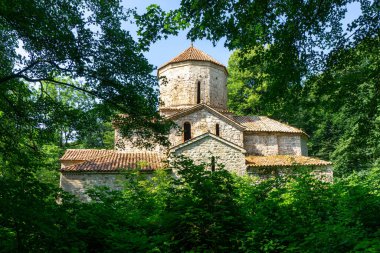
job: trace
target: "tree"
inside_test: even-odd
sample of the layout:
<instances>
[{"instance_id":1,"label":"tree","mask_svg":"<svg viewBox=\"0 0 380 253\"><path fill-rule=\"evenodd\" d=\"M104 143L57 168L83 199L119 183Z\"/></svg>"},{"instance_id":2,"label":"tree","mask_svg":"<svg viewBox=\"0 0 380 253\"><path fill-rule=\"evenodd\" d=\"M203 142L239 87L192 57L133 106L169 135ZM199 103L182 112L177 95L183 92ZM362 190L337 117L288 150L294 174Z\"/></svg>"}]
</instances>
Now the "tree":
<instances>
[{"instance_id":1,"label":"tree","mask_svg":"<svg viewBox=\"0 0 380 253\"><path fill-rule=\"evenodd\" d=\"M353 41L359 41L363 38L374 35L380 28L379 21L380 17L376 1L359 1L363 13L360 18L351 23L347 31L343 30L342 21L347 10L347 5L354 1L331 0L327 1L318 0L314 1L238 1L226 0L222 1L192 0L182 0L179 9L166 12L162 11L159 6L155 5L150 6L145 14L136 16L138 25L140 26L141 44L145 46L170 34L175 34L180 29L189 28L188 37L191 40L206 38L215 43L225 37L225 46L232 50L239 49L246 53L261 47L268 46L267 50L260 50L245 63L248 67L259 63L262 67L266 63L266 72L272 80L267 90L275 97L281 97L282 92L289 87L298 88L309 74L324 70L327 53L331 50L344 47Z\"/></svg>"},{"instance_id":2,"label":"tree","mask_svg":"<svg viewBox=\"0 0 380 253\"><path fill-rule=\"evenodd\" d=\"M262 107L266 107L262 102L262 97L267 90L267 82L265 80L268 76L262 66L255 65L250 68L241 68L242 62L246 59L250 59L256 54L256 50L252 50L251 52L245 54L238 50L235 50L229 59L228 66L229 77L227 82L228 90L228 108L238 114L246 115L251 114L263 114L264 108Z\"/></svg>"},{"instance_id":3,"label":"tree","mask_svg":"<svg viewBox=\"0 0 380 253\"><path fill-rule=\"evenodd\" d=\"M85 148L113 148L113 130L111 125L112 115L112 110L102 106L95 97L77 90L71 87L61 87L48 82L41 82L40 85L36 85L32 92L33 98L38 105L40 114L44 121L41 130L52 137L51 143L57 145L61 148L64 148L77 146ZM83 84L67 79L59 81L70 83L78 87L83 87ZM50 134L55 132L55 135Z\"/></svg>"},{"instance_id":4,"label":"tree","mask_svg":"<svg viewBox=\"0 0 380 253\"><path fill-rule=\"evenodd\" d=\"M142 55L141 51L128 32L122 29L121 25L129 19L130 10L124 10L118 0L102 2L87 0L61 0L53 1L1 1L0 8L0 33L1 39L0 52L1 56L0 85L4 89L15 82L36 84L43 82L48 82L57 86L73 88L97 98L100 104L109 108L108 112L128 114L129 127L125 132L129 133L137 129L136 134L146 133L143 137L166 144L163 137L168 129L167 124L162 119L157 112L158 99L157 92L154 88L157 83L155 76L151 75L153 68ZM82 85L65 81L66 76L76 80L82 80Z\"/></svg>"},{"instance_id":5,"label":"tree","mask_svg":"<svg viewBox=\"0 0 380 253\"><path fill-rule=\"evenodd\" d=\"M304 126L306 130L313 134L311 140L311 153L323 157L330 158L334 161L337 175L346 175L355 170L361 170L369 168L379 163L380 152L378 139L380 132L379 126L380 82L379 70L380 63L379 52L380 44L379 37L365 39L355 47L334 52L329 59L326 71L312 78L306 82L300 98L301 106L304 111L299 120Z\"/></svg>"},{"instance_id":6,"label":"tree","mask_svg":"<svg viewBox=\"0 0 380 253\"><path fill-rule=\"evenodd\" d=\"M229 61L229 105L237 114L265 114L302 128L312 135L310 154L334 161L339 175L369 167L379 159L378 146L373 141L378 135L377 119L378 73L378 40L380 29L379 1L227 1L201 1L183 0L180 7L176 10L164 12L157 6L150 6L145 14L137 16L137 22L140 26L141 43L145 45L162 38L162 34L170 34L179 29L189 28L188 38L192 40L206 38L214 42L224 38L226 47L236 50ZM344 29L343 22L348 5L353 3L360 6L361 14Z\"/></svg>"},{"instance_id":7,"label":"tree","mask_svg":"<svg viewBox=\"0 0 380 253\"><path fill-rule=\"evenodd\" d=\"M169 233L171 240L168 248L172 251L210 251L214 252L237 251L241 242L240 238L245 228L246 223L236 199L235 178L228 171L221 169L214 171L208 170L206 164L195 165L193 161L183 158L176 162L173 166L177 170L179 178L175 180L172 186L163 215L163 224L167 233Z\"/></svg>"}]
</instances>

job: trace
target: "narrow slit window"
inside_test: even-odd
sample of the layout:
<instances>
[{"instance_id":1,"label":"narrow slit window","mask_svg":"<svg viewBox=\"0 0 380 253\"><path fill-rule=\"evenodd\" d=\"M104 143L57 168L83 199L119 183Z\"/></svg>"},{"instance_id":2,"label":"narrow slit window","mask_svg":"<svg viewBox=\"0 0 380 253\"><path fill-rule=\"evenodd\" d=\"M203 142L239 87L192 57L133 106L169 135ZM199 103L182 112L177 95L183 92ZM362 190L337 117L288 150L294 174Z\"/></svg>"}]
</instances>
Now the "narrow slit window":
<instances>
[{"instance_id":1,"label":"narrow slit window","mask_svg":"<svg viewBox=\"0 0 380 253\"><path fill-rule=\"evenodd\" d=\"M211 171L214 172L215 170L215 158L213 155L211 158Z\"/></svg>"},{"instance_id":2,"label":"narrow slit window","mask_svg":"<svg viewBox=\"0 0 380 253\"><path fill-rule=\"evenodd\" d=\"M186 141L190 139L191 139L191 124L189 122L185 122L184 125L184 141Z\"/></svg>"},{"instance_id":3,"label":"narrow slit window","mask_svg":"<svg viewBox=\"0 0 380 253\"><path fill-rule=\"evenodd\" d=\"M200 81L198 81L197 86L197 104L201 103L201 85Z\"/></svg>"},{"instance_id":4,"label":"narrow slit window","mask_svg":"<svg viewBox=\"0 0 380 253\"><path fill-rule=\"evenodd\" d=\"M219 124L216 124L216 127L215 132L216 136L220 136L220 131Z\"/></svg>"}]
</instances>

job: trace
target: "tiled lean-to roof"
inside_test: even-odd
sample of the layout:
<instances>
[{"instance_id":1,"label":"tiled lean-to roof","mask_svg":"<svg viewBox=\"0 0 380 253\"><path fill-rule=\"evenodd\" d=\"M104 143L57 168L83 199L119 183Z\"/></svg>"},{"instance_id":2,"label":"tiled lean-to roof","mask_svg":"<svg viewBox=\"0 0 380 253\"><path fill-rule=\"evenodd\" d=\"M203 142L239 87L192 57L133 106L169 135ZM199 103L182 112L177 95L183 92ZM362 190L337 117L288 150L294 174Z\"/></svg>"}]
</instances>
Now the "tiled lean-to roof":
<instances>
[{"instance_id":1,"label":"tiled lean-to roof","mask_svg":"<svg viewBox=\"0 0 380 253\"><path fill-rule=\"evenodd\" d=\"M246 156L246 163L248 167L273 167L282 166L280 167L287 166L325 166L330 165L333 163L311 157L303 156L281 155L274 155L272 156Z\"/></svg>"},{"instance_id":2,"label":"tiled lean-to roof","mask_svg":"<svg viewBox=\"0 0 380 253\"><path fill-rule=\"evenodd\" d=\"M113 150L97 149L67 149L63 156L59 159L62 161L66 161L70 160L75 161L83 161L90 160L95 158L112 154L114 152Z\"/></svg>"},{"instance_id":3,"label":"tiled lean-to roof","mask_svg":"<svg viewBox=\"0 0 380 253\"><path fill-rule=\"evenodd\" d=\"M233 116L233 119L237 122L245 127L246 127L245 131L260 132L272 132L295 133L299 133L303 134L307 136L307 134L301 130L297 128L291 126L280 122L269 118L265 116Z\"/></svg>"},{"instance_id":4,"label":"tiled lean-to roof","mask_svg":"<svg viewBox=\"0 0 380 253\"><path fill-rule=\"evenodd\" d=\"M220 66L224 68L227 73L227 70L225 66L204 52L192 46L191 46L177 56L172 59L158 68L159 69L160 69L172 63L175 63L189 61L201 61L210 62Z\"/></svg>"},{"instance_id":5,"label":"tiled lean-to roof","mask_svg":"<svg viewBox=\"0 0 380 253\"><path fill-rule=\"evenodd\" d=\"M164 162L165 158L157 153L151 152L137 153L133 153L119 152L111 150L107 150L109 153L106 155L91 159L85 161L81 163L65 167L60 170L63 172L116 172L122 169L140 169L146 171L151 171L165 166ZM80 152L84 151L79 149L75 151L71 150L73 152L82 153Z\"/></svg>"}]
</instances>

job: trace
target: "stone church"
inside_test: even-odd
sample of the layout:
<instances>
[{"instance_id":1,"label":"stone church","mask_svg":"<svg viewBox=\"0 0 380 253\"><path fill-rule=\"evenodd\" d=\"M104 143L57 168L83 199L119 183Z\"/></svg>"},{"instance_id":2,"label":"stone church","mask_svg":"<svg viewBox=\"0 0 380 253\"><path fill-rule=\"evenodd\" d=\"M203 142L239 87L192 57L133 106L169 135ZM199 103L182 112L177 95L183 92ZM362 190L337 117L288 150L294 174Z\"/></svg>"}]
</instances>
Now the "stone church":
<instances>
[{"instance_id":1,"label":"stone church","mask_svg":"<svg viewBox=\"0 0 380 253\"><path fill-rule=\"evenodd\" d=\"M264 178L275 173L285 173L300 166L309 166L313 172L329 181L332 179L331 163L316 158L308 157L307 142L308 136L304 131L264 116L238 116L229 111L227 107L227 84L228 72L226 67L199 49L191 46L176 57L159 67L157 74L160 80L160 97L161 103L159 110L162 115L176 123L180 127L172 129L168 137L171 143L170 148L158 146L150 150L135 147L129 140L121 137L117 129L115 129L115 150L77 149L68 149L61 159L61 174L60 183L62 188L73 193L81 193L87 185L105 185L116 188L121 169L139 169L147 173L151 173L157 169L167 167L166 161L180 155L187 156L195 161L210 164L210 169L215 169L223 163L224 168L239 175L251 174Z\"/></svg>"}]
</instances>

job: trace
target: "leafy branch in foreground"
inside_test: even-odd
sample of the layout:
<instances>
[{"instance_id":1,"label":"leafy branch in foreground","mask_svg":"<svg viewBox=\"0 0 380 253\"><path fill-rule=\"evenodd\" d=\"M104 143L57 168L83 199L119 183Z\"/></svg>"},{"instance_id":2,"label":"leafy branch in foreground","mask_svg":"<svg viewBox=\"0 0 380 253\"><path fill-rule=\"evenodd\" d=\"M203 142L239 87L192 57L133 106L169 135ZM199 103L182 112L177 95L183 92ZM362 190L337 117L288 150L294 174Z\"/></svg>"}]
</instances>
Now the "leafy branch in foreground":
<instances>
[{"instance_id":1,"label":"leafy branch in foreground","mask_svg":"<svg viewBox=\"0 0 380 253\"><path fill-rule=\"evenodd\" d=\"M133 121L132 127L139 130L138 135L143 129L149 133L150 141L163 142L162 136L168 131L167 122L164 122L157 112L158 98L155 88L157 81L155 76L151 75L153 68L143 56L138 46L128 32L122 28L123 23L129 20L131 11L122 7L120 1L115 0L103 2L89 0L25 1L5 1L0 6L0 86L8 90L9 84L17 82L36 85L44 82L48 82L62 88L72 88L90 95L97 99L99 106L107 107L109 113L113 115L117 113L128 114ZM72 82L66 82L67 77L80 81L86 85L77 85ZM151 124L153 117L155 124Z\"/></svg>"}]
</instances>

